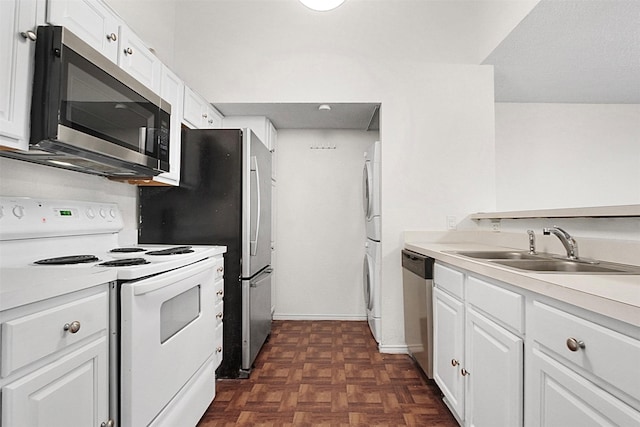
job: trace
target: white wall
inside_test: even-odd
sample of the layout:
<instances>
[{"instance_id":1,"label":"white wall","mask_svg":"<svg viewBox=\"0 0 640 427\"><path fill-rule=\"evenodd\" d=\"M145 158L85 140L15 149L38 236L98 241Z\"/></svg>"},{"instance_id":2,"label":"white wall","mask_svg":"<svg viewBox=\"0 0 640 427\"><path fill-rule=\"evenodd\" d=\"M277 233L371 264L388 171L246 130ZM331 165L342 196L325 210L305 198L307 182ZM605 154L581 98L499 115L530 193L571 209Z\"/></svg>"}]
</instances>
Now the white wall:
<instances>
[{"instance_id":1,"label":"white wall","mask_svg":"<svg viewBox=\"0 0 640 427\"><path fill-rule=\"evenodd\" d=\"M111 181L105 178L77 172L6 158L0 158L0 194L4 196L12 196L85 201L111 202L119 204L124 220L124 230L120 234L120 244L128 244L137 242L137 186Z\"/></svg>"},{"instance_id":2,"label":"white wall","mask_svg":"<svg viewBox=\"0 0 640 427\"><path fill-rule=\"evenodd\" d=\"M466 22L465 7L473 11L475 2L412 2L422 11L418 15L434 25L425 36L444 36L441 51L433 37L417 42L412 29L418 30L420 20L399 12L405 5L394 8L395 2L348 2L333 14L320 15L299 8L297 2L182 2L177 10L176 47L177 72L213 102L381 102L382 178L382 349L404 345L400 252L403 244L402 231L408 229L445 229L448 215L463 219L469 212L494 210L493 74L490 66L433 64L432 59L460 62L475 59L477 46L468 37L481 37L478 27L449 31L448 25L457 26L454 15ZM398 36L389 45L378 37L373 40L366 38L377 30L390 31L381 22L390 22ZM210 43L198 42L204 28L208 31ZM404 51L401 55L394 55L394 49ZM486 31L494 31L495 27L488 25Z\"/></svg>"},{"instance_id":3,"label":"white wall","mask_svg":"<svg viewBox=\"0 0 640 427\"><path fill-rule=\"evenodd\" d=\"M497 103L495 111L496 117L496 208L501 211L531 209L640 204L640 105L544 104Z\"/></svg>"},{"instance_id":4,"label":"white wall","mask_svg":"<svg viewBox=\"0 0 640 427\"><path fill-rule=\"evenodd\" d=\"M362 283L362 266L366 236L362 200L362 173L364 161L363 154L378 137L378 132L343 130L295 130L279 129L277 145L277 207L276 243L277 247L277 277L275 319L366 319ZM334 149L311 149L312 146L336 147Z\"/></svg>"}]
</instances>

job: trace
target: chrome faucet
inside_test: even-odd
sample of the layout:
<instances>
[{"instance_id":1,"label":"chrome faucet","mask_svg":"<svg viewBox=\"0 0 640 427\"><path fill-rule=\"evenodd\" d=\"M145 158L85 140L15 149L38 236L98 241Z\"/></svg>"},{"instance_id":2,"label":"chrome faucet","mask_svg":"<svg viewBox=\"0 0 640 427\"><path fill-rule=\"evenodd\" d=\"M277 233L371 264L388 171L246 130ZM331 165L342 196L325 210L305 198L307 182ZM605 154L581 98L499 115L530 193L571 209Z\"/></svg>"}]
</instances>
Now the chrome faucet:
<instances>
[{"instance_id":1,"label":"chrome faucet","mask_svg":"<svg viewBox=\"0 0 640 427\"><path fill-rule=\"evenodd\" d=\"M528 237L529 241L529 254L534 255L536 254L535 243L535 235L533 230L527 230Z\"/></svg>"},{"instance_id":2,"label":"chrome faucet","mask_svg":"<svg viewBox=\"0 0 640 427\"><path fill-rule=\"evenodd\" d=\"M567 258L573 260L578 260L578 247L577 243L573 237L569 235L566 231L559 227L554 226L551 228L543 228L543 234L548 235L553 234L558 237L561 242L565 248L567 252Z\"/></svg>"}]
</instances>

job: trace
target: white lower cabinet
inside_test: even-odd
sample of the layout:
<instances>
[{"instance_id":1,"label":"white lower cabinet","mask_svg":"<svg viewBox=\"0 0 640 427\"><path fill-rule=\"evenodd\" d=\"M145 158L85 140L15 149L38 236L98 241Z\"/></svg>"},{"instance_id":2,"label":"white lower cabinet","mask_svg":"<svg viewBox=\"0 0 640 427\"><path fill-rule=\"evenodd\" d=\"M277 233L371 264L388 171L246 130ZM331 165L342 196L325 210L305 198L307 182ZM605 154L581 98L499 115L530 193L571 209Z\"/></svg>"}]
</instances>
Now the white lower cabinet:
<instances>
[{"instance_id":1,"label":"white lower cabinet","mask_svg":"<svg viewBox=\"0 0 640 427\"><path fill-rule=\"evenodd\" d=\"M464 306L463 302L440 289L436 286L433 293L434 315L434 379L439 386L445 398L446 403L459 420L464 420L464 378L460 373L461 365L464 355Z\"/></svg>"},{"instance_id":2,"label":"white lower cabinet","mask_svg":"<svg viewBox=\"0 0 640 427\"><path fill-rule=\"evenodd\" d=\"M535 299L528 308L529 327L527 333L531 343L528 350L527 410L526 415L527 426L563 427L604 426L640 426L640 348L638 328L615 322L605 325L593 321L593 314L577 308L559 307L551 301Z\"/></svg>"},{"instance_id":3,"label":"white lower cabinet","mask_svg":"<svg viewBox=\"0 0 640 427\"><path fill-rule=\"evenodd\" d=\"M509 426L514 427L523 426L523 365L524 339L511 331L518 329L514 325L506 324L500 319L510 318L514 312L522 314L522 301L509 295L501 297L511 303L498 307L496 312L487 314L473 304L483 307L488 304L485 294L496 296L496 286L437 263L434 275L434 379L440 388L447 404L461 425L479 427ZM476 294L478 287L483 291Z\"/></svg>"},{"instance_id":4,"label":"white lower cabinet","mask_svg":"<svg viewBox=\"0 0 640 427\"><path fill-rule=\"evenodd\" d=\"M466 397L465 414L465 426L521 426L523 421L523 355L524 347L523 340L482 315L471 307L467 307L465 327L465 357L464 372Z\"/></svg>"},{"instance_id":5,"label":"white lower cabinet","mask_svg":"<svg viewBox=\"0 0 640 427\"><path fill-rule=\"evenodd\" d=\"M0 312L2 367L0 381L2 415L0 425L5 426L63 426L68 427L109 426L108 341L108 290L106 284L101 286Z\"/></svg>"},{"instance_id":6,"label":"white lower cabinet","mask_svg":"<svg viewBox=\"0 0 640 427\"><path fill-rule=\"evenodd\" d=\"M474 273L455 269L437 262L434 271L434 378L443 393L445 401L461 425L468 427L497 426L557 427L640 426L640 327L615 320L502 282L478 277Z\"/></svg>"},{"instance_id":7,"label":"white lower cabinet","mask_svg":"<svg viewBox=\"0 0 640 427\"><path fill-rule=\"evenodd\" d=\"M2 388L3 426L99 426L108 419L108 407L104 405L108 400L108 376L107 337L102 336L70 354Z\"/></svg>"}]
</instances>

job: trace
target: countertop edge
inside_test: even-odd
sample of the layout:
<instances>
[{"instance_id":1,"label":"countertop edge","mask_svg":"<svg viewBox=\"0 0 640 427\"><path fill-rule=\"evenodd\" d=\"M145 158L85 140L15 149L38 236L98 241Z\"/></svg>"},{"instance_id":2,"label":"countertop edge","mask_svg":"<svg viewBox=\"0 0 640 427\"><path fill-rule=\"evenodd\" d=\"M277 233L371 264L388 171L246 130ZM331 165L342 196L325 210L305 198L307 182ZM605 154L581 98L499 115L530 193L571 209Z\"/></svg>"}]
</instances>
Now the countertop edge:
<instances>
[{"instance_id":1,"label":"countertop edge","mask_svg":"<svg viewBox=\"0 0 640 427\"><path fill-rule=\"evenodd\" d=\"M447 252L461 250L513 250L513 248L490 246L477 243L443 243L421 242L405 242L404 247L409 250L422 254L456 267L548 297L636 326L640 326L640 304L604 295L599 295L577 288L576 283L591 285L596 281L602 281L606 283L601 286L607 286L606 282L622 281L625 287L638 285L637 298L640 302L640 275L621 276L579 275L548 273L524 273L489 263L485 260L473 259Z\"/></svg>"}]
</instances>

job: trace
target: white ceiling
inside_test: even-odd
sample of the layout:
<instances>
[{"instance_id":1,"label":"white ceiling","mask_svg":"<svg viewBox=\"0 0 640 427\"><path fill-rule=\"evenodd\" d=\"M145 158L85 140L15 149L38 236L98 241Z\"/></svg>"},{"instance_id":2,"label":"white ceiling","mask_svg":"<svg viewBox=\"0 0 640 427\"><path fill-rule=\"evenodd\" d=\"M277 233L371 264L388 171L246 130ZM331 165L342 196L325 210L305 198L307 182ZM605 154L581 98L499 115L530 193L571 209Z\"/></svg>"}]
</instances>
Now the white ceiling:
<instances>
[{"instance_id":1,"label":"white ceiling","mask_svg":"<svg viewBox=\"0 0 640 427\"><path fill-rule=\"evenodd\" d=\"M495 65L495 102L593 103L640 103L640 0L542 0L498 46L482 63Z\"/></svg>"},{"instance_id":2,"label":"white ceiling","mask_svg":"<svg viewBox=\"0 0 640 427\"><path fill-rule=\"evenodd\" d=\"M217 103L213 105L225 116L265 116L269 118L277 129L343 129L378 130L378 117L379 103L329 103L331 111L319 110L320 103Z\"/></svg>"}]
</instances>

